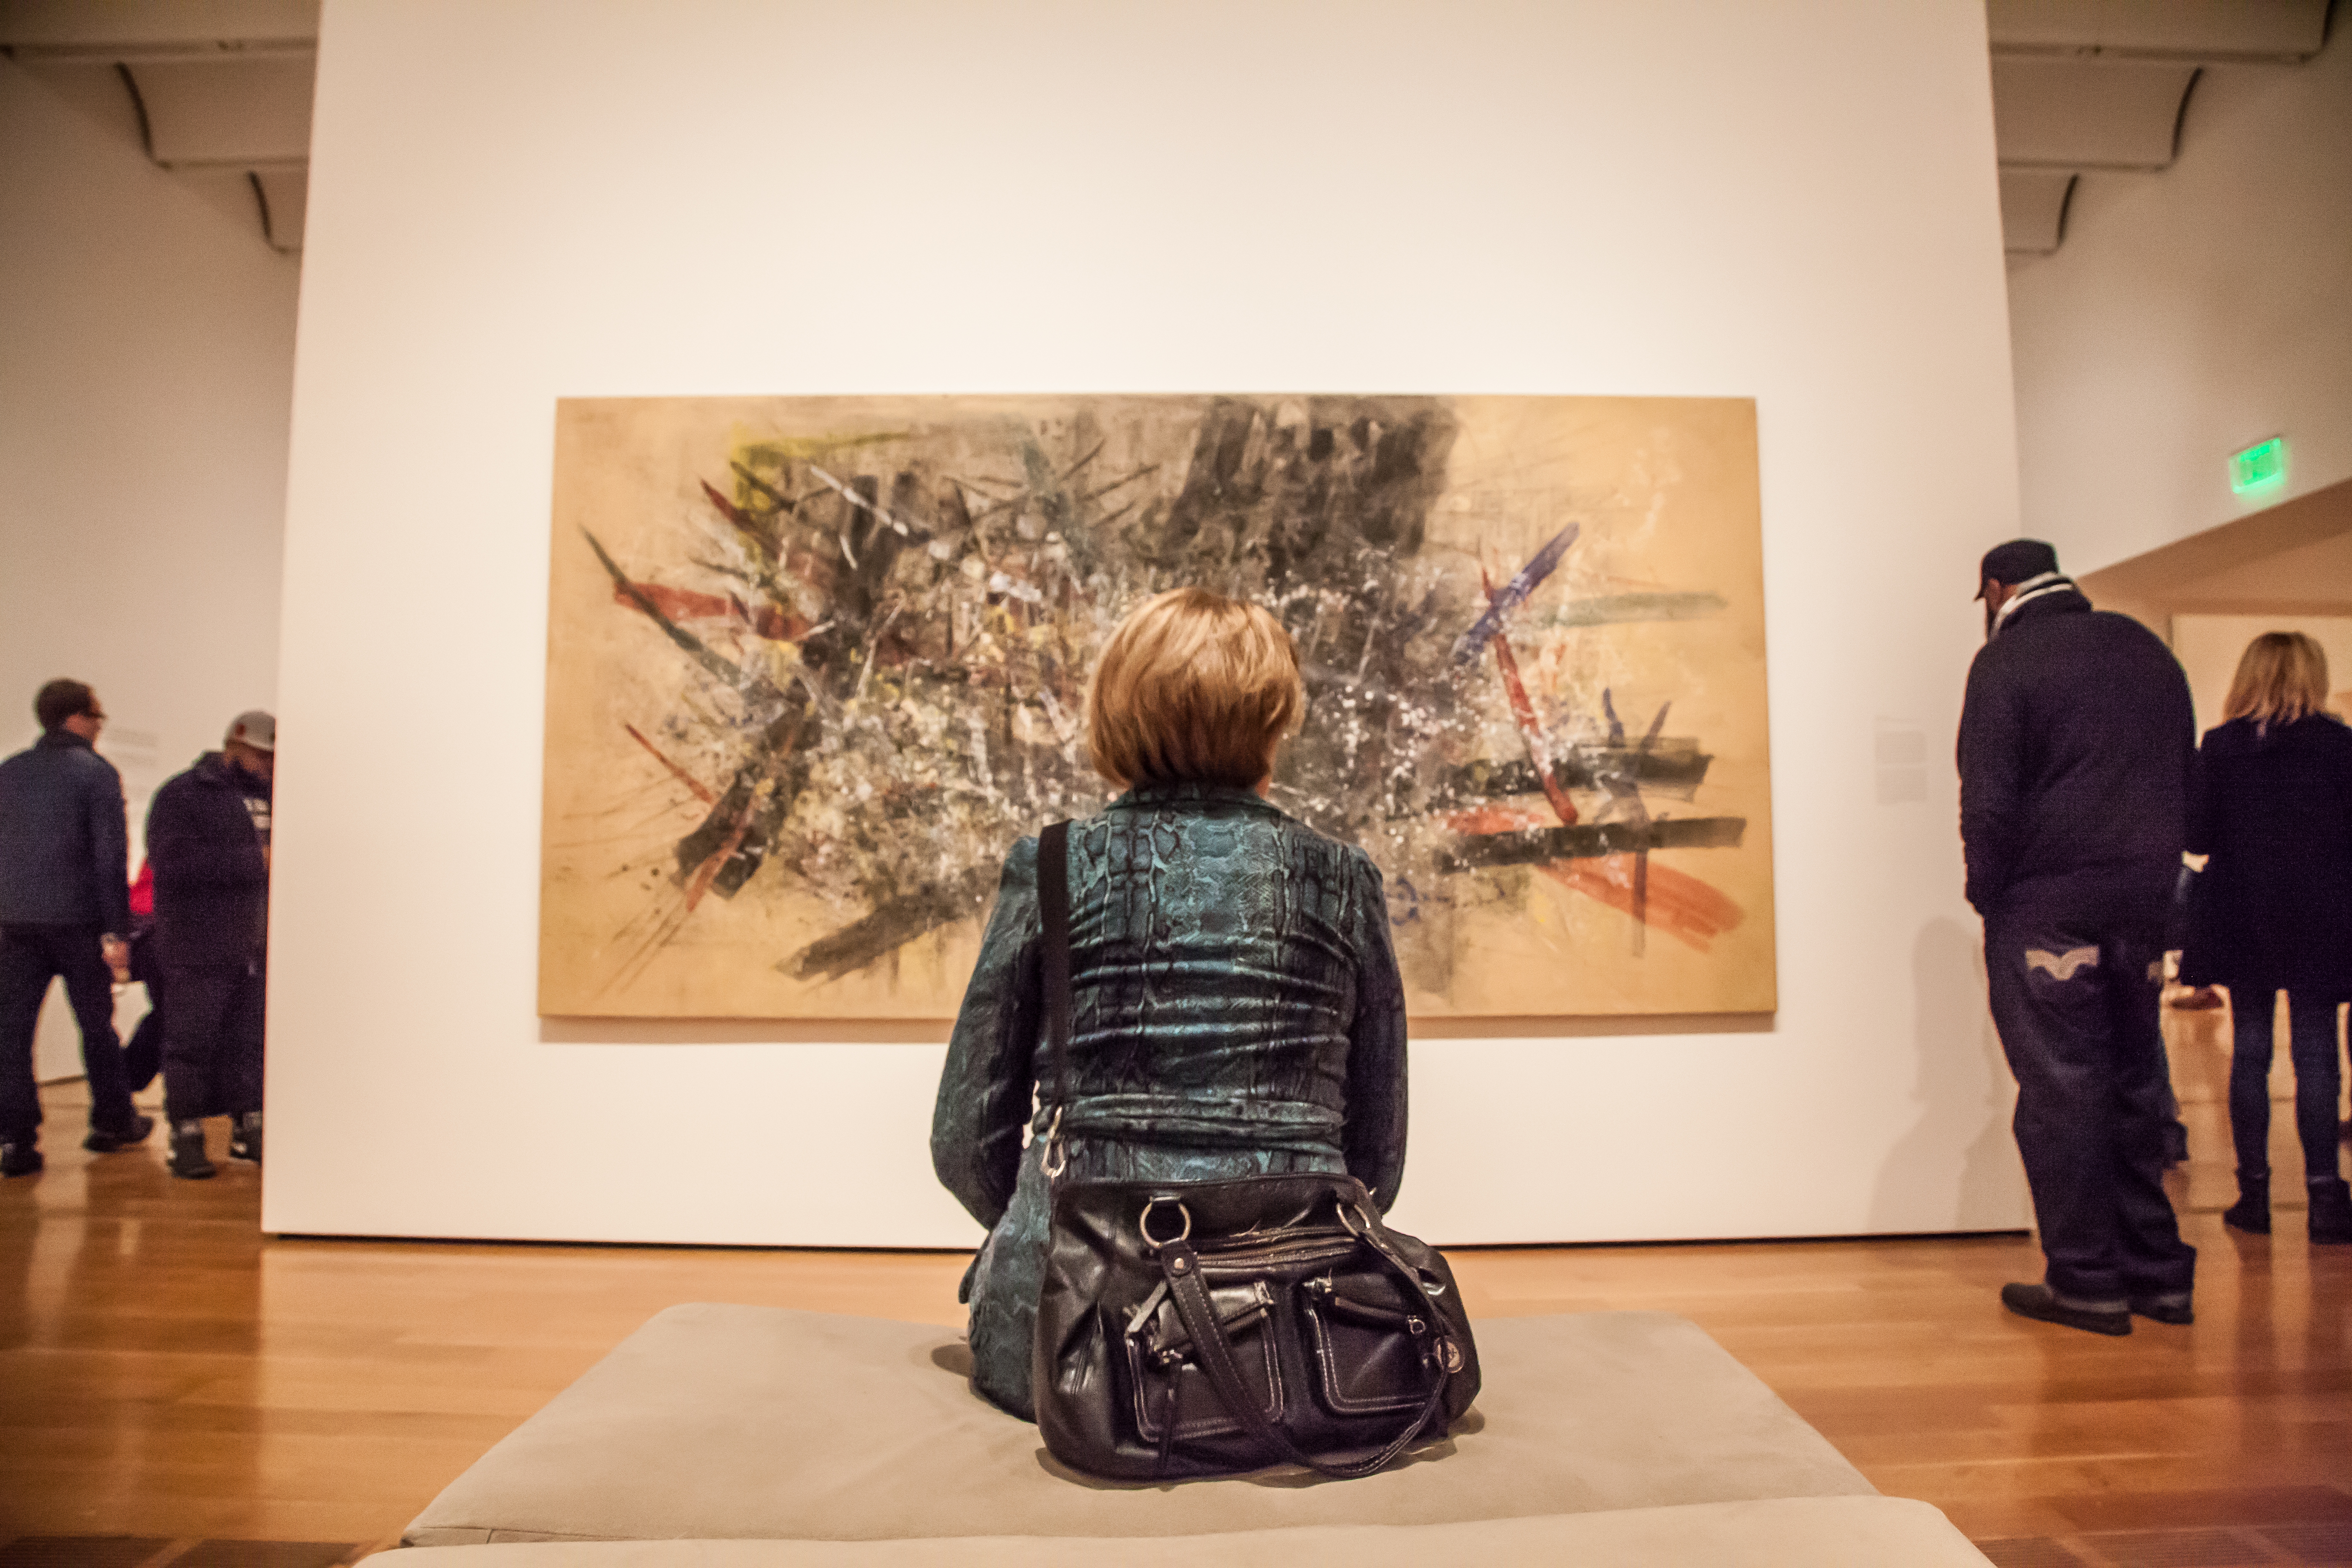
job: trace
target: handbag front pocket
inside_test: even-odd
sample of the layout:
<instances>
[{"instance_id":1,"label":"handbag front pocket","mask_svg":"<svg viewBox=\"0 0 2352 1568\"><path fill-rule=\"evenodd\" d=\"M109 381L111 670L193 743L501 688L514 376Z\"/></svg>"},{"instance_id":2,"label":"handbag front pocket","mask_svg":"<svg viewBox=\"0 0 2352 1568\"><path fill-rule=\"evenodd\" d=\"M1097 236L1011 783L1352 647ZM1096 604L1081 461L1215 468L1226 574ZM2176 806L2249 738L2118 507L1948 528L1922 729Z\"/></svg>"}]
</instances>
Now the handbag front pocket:
<instances>
[{"instance_id":1,"label":"handbag front pocket","mask_svg":"<svg viewBox=\"0 0 2352 1568\"><path fill-rule=\"evenodd\" d=\"M1299 1288L1320 1402L1335 1416L1389 1414L1418 1408L1427 1398L1431 1377L1428 1357L1435 1323L1426 1302L1405 1302L1394 1282L1386 1276L1334 1273L1307 1279Z\"/></svg>"},{"instance_id":2,"label":"handbag front pocket","mask_svg":"<svg viewBox=\"0 0 2352 1568\"><path fill-rule=\"evenodd\" d=\"M1230 1414L1198 1361L1196 1349L1173 1301L1157 1290L1130 1322L1124 1337L1139 1435L1149 1443L1165 1441L1171 1412L1176 1440L1196 1439L1241 1432L1244 1423ZM1274 1293L1264 1279L1253 1279L1211 1289L1209 1301L1230 1342L1244 1384L1269 1420L1279 1420L1283 1410L1283 1388L1273 1331Z\"/></svg>"}]
</instances>

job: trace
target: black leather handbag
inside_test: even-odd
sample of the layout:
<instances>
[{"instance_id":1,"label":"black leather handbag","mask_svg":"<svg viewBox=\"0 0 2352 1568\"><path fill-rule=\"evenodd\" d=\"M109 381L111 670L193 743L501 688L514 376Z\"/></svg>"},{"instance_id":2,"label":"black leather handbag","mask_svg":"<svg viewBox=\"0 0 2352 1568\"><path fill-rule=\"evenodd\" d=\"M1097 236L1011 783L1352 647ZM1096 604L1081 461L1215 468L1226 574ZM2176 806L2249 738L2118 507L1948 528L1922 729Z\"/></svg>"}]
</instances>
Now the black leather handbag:
<instances>
[{"instance_id":1,"label":"black leather handbag","mask_svg":"<svg viewBox=\"0 0 2352 1568\"><path fill-rule=\"evenodd\" d=\"M1051 1226L1033 1358L1034 1415L1050 1452L1075 1469L1137 1481L1227 1474L1291 1462L1341 1479L1377 1472L1418 1440L1438 1436L1470 1406L1480 1384L1475 1341L1449 1267L1438 1250L1383 1225L1360 1182L1343 1174L1283 1174L1199 1183L1058 1182L1066 1163L1058 1129L1069 1095L1070 975L1066 823L1041 835L1039 872L1047 1043L1055 1061L1044 1169L1054 1183Z\"/></svg>"}]
</instances>

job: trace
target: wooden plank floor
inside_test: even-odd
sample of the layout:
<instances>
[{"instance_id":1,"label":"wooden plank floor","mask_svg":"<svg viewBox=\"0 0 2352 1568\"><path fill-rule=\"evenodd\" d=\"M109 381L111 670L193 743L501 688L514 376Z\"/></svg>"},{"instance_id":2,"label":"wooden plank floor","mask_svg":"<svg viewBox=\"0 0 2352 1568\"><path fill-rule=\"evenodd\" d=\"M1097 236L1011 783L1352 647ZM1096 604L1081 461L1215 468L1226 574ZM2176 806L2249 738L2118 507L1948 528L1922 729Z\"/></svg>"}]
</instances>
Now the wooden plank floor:
<instances>
[{"instance_id":1,"label":"wooden plank floor","mask_svg":"<svg viewBox=\"0 0 2352 1568\"><path fill-rule=\"evenodd\" d=\"M277 1240L257 1234L257 1173L233 1163L205 1184L171 1182L155 1149L102 1158L80 1153L81 1087L52 1088L47 1173L0 1184L0 1563L100 1559L35 1556L32 1537L123 1535L160 1548L131 1562L207 1561L219 1542L385 1542L446 1482L660 1307L704 1298L954 1323L961 1255ZM1885 1491L1931 1500L2003 1563L2352 1563L2352 1247L2309 1248L2300 1212L2282 1208L2273 1238L2225 1233L2214 1214L2232 1194L2221 1103L2223 1015L2177 1016L2176 1056L2196 1157L2177 1177L2200 1259L2198 1324L2111 1340L2020 1321L1997 1308L1999 1284L2038 1276L2039 1255L2025 1237L1464 1250L1455 1256L1468 1304L1486 1316L1631 1307L1671 1310L1696 1320L1822 1430ZM2281 1114L2278 1170L2300 1171Z\"/></svg>"}]
</instances>

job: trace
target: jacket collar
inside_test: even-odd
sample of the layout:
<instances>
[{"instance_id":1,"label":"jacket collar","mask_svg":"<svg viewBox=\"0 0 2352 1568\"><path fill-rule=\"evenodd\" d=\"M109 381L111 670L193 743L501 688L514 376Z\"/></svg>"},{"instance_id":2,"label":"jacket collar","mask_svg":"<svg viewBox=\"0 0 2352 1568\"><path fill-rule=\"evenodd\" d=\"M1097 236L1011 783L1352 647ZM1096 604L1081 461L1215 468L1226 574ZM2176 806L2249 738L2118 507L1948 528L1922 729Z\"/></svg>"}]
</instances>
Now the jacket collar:
<instances>
[{"instance_id":1,"label":"jacket collar","mask_svg":"<svg viewBox=\"0 0 2352 1568\"><path fill-rule=\"evenodd\" d=\"M2017 593L2003 606L1995 620L1994 634L1996 637L2016 622L2052 614L2089 611L2091 604L2071 579L2052 572L2019 584Z\"/></svg>"},{"instance_id":2,"label":"jacket collar","mask_svg":"<svg viewBox=\"0 0 2352 1568\"><path fill-rule=\"evenodd\" d=\"M53 749L78 749L94 751L91 741L73 731L61 728L45 731L36 743L39 747Z\"/></svg>"},{"instance_id":3,"label":"jacket collar","mask_svg":"<svg viewBox=\"0 0 2352 1568\"><path fill-rule=\"evenodd\" d=\"M1238 806L1280 817L1286 815L1250 788L1202 783L1162 783L1138 784L1108 804L1108 810L1127 810L1222 806Z\"/></svg>"},{"instance_id":4,"label":"jacket collar","mask_svg":"<svg viewBox=\"0 0 2352 1568\"><path fill-rule=\"evenodd\" d=\"M271 785L251 775L230 763L223 751L204 753L192 771L208 783L231 788L244 795L267 798L271 793Z\"/></svg>"}]
</instances>

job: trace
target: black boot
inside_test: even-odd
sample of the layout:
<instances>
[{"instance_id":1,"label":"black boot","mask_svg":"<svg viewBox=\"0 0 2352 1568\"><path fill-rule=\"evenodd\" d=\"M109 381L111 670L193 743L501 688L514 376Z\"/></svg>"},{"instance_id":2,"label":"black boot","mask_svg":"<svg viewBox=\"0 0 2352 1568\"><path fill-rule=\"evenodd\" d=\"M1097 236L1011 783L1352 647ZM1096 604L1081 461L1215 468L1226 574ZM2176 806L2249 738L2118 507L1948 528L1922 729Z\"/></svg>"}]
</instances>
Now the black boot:
<instances>
[{"instance_id":1,"label":"black boot","mask_svg":"<svg viewBox=\"0 0 2352 1568\"><path fill-rule=\"evenodd\" d=\"M258 1164L262 1160L262 1114L258 1110L241 1113L233 1118L229 1151L232 1158Z\"/></svg>"},{"instance_id":2,"label":"black boot","mask_svg":"<svg viewBox=\"0 0 2352 1568\"><path fill-rule=\"evenodd\" d=\"M200 1121L185 1120L173 1124L167 1163L170 1172L175 1177L194 1180L213 1177L217 1172L206 1154L205 1126Z\"/></svg>"},{"instance_id":3,"label":"black boot","mask_svg":"<svg viewBox=\"0 0 2352 1568\"><path fill-rule=\"evenodd\" d=\"M36 1140L29 1135L20 1140L0 1142L0 1177L14 1177L37 1173L44 1168L44 1159Z\"/></svg>"},{"instance_id":4,"label":"black boot","mask_svg":"<svg viewBox=\"0 0 2352 1568\"><path fill-rule=\"evenodd\" d=\"M2311 1184L2308 1188L2309 1199L2308 1220L2310 1241L2315 1244L2352 1244L2352 1189L2341 1177L2330 1177Z\"/></svg>"},{"instance_id":5,"label":"black boot","mask_svg":"<svg viewBox=\"0 0 2352 1568\"><path fill-rule=\"evenodd\" d=\"M94 1125L84 1141L83 1149L92 1152L111 1152L132 1147L143 1142L152 1131L154 1120L144 1115L134 1115L127 1126L118 1130L101 1129Z\"/></svg>"},{"instance_id":6,"label":"black boot","mask_svg":"<svg viewBox=\"0 0 2352 1568\"><path fill-rule=\"evenodd\" d=\"M2237 1203L2222 1213L2224 1225L2251 1234L2268 1235L2272 1229L2269 1207L2269 1179L2267 1175L2250 1176L2241 1173L2239 1179L2240 1196Z\"/></svg>"}]
</instances>

